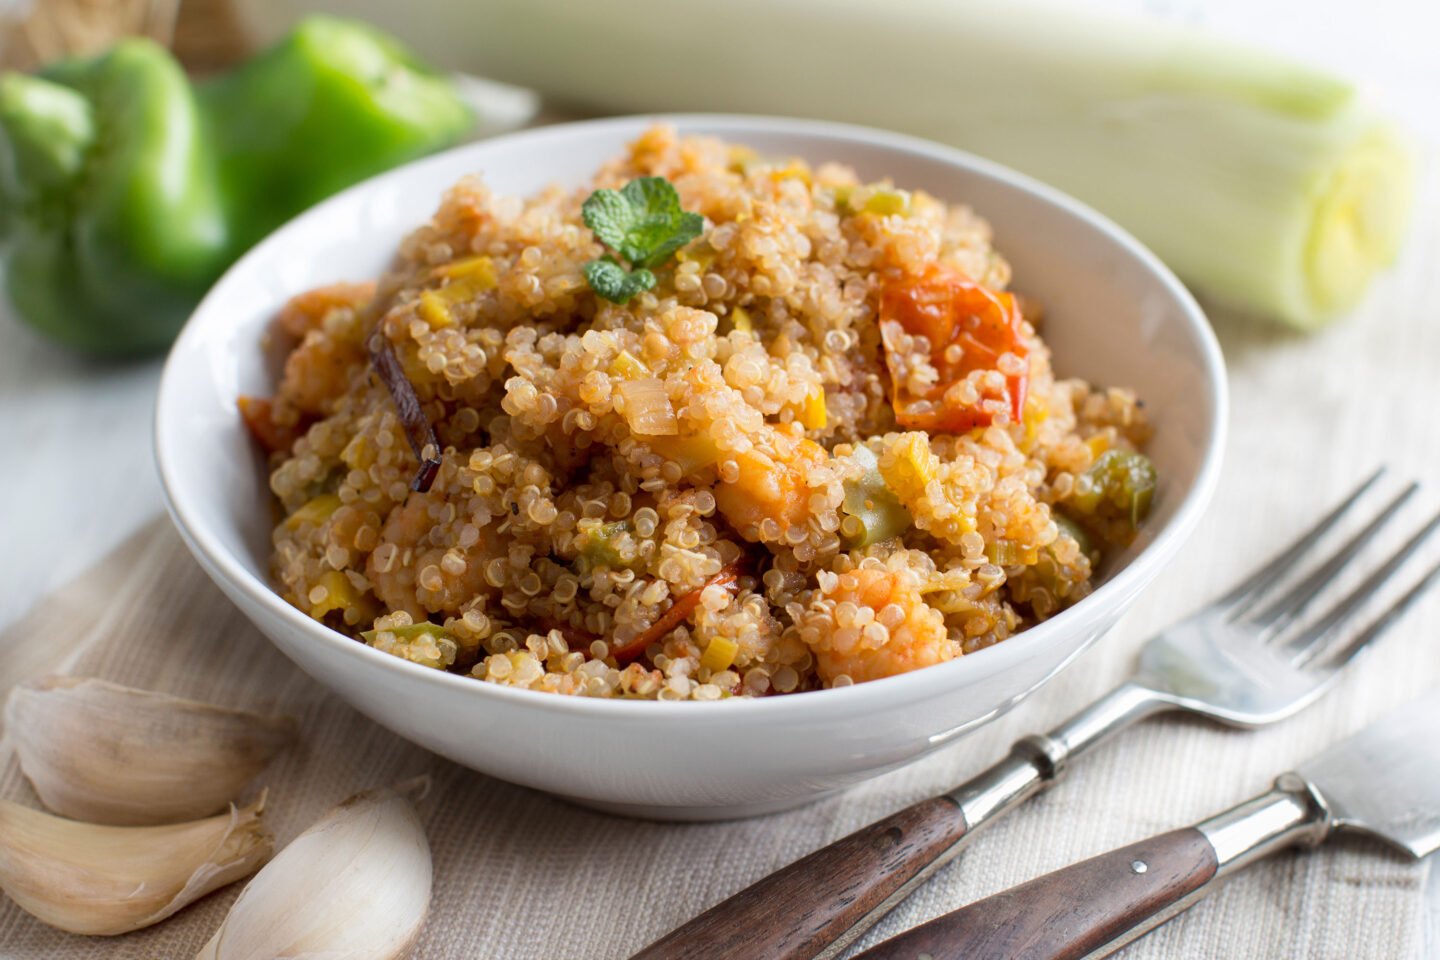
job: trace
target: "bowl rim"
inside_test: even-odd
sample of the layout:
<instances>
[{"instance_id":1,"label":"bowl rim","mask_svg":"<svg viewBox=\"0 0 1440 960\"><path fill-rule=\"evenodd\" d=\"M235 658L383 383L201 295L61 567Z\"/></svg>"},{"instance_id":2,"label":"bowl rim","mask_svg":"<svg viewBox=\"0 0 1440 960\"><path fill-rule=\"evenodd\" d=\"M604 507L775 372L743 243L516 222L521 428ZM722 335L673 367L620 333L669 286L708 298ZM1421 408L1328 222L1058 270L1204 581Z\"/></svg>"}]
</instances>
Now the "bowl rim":
<instances>
[{"instance_id":1,"label":"bowl rim","mask_svg":"<svg viewBox=\"0 0 1440 960\"><path fill-rule=\"evenodd\" d=\"M570 122L529 129L466 144L402 165L355 185L304 211L258 243L225 272L194 310L167 356L157 393L154 420L154 453L166 506L183 539L213 579L226 582L310 642L332 646L334 654L409 673L415 680L532 710L616 719L658 718L670 722L706 722L722 716L750 721L851 716L899 701L923 701L964 686L964 674L998 675L1029 656L1030 649L1076 627L1088 613L1093 621L1127 594L1137 594L1173 557L1198 524L1218 484L1228 424L1229 398L1222 351L1207 317L1190 292L1156 255L1108 217L1053 187L972 153L917 137L862 125L755 115L716 113L651 113ZM1073 606L982 651L911 672L845 687L806 691L802 695L698 701L653 701L559 695L509 687L422 666L370 647L319 623L288 603L267 582L249 571L190 507L171 464L184 453L167 445L166 412L177 406L178 371L201 332L195 320L226 315L216 294L266 248L281 242L296 224L322 217L382 184L421 175L429 168L447 165L456 155L524 142L540 143L582 135L636 135L654 123L667 123L680 130L731 137L762 134L858 143L963 168L1033 196L1096 229L1148 270L1172 299L1196 340L1210 392L1210 433L1194 483L1169 522L1130 563ZM1068 664L1080 650L1063 657Z\"/></svg>"}]
</instances>

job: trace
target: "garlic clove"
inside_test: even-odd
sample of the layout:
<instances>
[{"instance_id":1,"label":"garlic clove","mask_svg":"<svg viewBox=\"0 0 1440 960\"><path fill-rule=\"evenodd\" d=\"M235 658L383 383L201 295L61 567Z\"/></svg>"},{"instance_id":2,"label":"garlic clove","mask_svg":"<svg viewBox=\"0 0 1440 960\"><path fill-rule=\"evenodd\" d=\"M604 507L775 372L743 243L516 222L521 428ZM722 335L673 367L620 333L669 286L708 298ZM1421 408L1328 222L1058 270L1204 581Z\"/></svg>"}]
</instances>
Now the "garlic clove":
<instances>
[{"instance_id":1,"label":"garlic clove","mask_svg":"<svg viewBox=\"0 0 1440 960\"><path fill-rule=\"evenodd\" d=\"M259 715L81 677L50 676L14 687L5 708L5 731L15 747L22 770L47 808L63 816L92 823L123 825L159 824L193 820L221 812L295 735L296 725L292 718Z\"/></svg>"},{"instance_id":2,"label":"garlic clove","mask_svg":"<svg viewBox=\"0 0 1440 960\"><path fill-rule=\"evenodd\" d=\"M0 887L17 905L49 925L80 935L119 935L157 923L204 895L254 872L273 851L273 838L261 821L264 795L247 807L197 821L159 826L121 827L80 823L0 800Z\"/></svg>"},{"instance_id":3,"label":"garlic clove","mask_svg":"<svg viewBox=\"0 0 1440 960\"><path fill-rule=\"evenodd\" d=\"M344 958L348 960L389 960L404 955L417 939L428 910L433 874L431 855L424 831L412 803L391 788L360 793L334 808L282 850L247 885L208 944L198 954L196 960L269 960L273 958Z\"/></svg>"}]
</instances>

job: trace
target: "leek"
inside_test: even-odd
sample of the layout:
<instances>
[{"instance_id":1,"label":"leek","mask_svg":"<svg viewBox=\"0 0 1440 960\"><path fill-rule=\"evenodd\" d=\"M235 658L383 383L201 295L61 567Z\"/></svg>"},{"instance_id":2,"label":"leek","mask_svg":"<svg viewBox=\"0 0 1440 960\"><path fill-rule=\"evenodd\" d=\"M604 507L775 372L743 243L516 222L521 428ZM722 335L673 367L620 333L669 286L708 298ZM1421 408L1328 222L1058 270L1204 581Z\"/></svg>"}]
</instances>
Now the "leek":
<instances>
[{"instance_id":1,"label":"leek","mask_svg":"<svg viewBox=\"0 0 1440 960\"><path fill-rule=\"evenodd\" d=\"M1053 184L1099 209L1133 232L1193 285L1216 297L1305 328L1317 325L1356 303L1379 268L1392 261L1404 229L1412 174L1402 139L1350 85L1322 71L1292 64L1175 25L1147 19L1121 19L1062 6L992 0L911 0L899 4L858 0L680 0L498 0L446 8L446 16L416 17L410 5L367 0L365 12L436 58L502 80L529 86L558 101L610 112L711 110L768 113L849 121L904 131L967 149Z\"/></svg>"},{"instance_id":2,"label":"leek","mask_svg":"<svg viewBox=\"0 0 1440 960\"><path fill-rule=\"evenodd\" d=\"M863 445L856 445L852 457L862 468L861 476L846 484L842 509L848 519L854 519L857 523L841 525L850 546L862 548L900 535L913 524L912 515L886 483L879 469L878 459L871 449Z\"/></svg>"}]
</instances>

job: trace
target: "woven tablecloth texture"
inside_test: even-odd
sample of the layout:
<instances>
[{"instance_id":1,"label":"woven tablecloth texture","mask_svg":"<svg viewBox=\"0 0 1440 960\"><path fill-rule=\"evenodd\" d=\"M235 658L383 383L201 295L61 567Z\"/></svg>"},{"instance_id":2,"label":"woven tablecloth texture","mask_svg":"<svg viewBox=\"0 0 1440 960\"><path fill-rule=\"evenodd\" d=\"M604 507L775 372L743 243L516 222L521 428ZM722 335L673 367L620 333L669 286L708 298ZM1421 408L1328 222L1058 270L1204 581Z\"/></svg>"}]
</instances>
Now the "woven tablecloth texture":
<instances>
[{"instance_id":1,"label":"woven tablecloth texture","mask_svg":"<svg viewBox=\"0 0 1440 960\"><path fill-rule=\"evenodd\" d=\"M301 719L303 738L256 781L271 788L268 816L281 845L351 792L426 771L435 787L420 805L436 861L435 899L415 956L426 958L620 958L759 877L887 813L960 781L999 757L1013 738L1054 724L1128 673L1138 645L1158 628L1206 600L1290 538L1381 461L1399 478L1433 479L1440 464L1440 183L1430 171L1405 259L1355 317L1314 336L1287 333L1214 311L1234 388L1231 431L1221 489L1200 530L1121 625L1060 677L1013 712L930 758L808 807L756 820L700 825L655 824L608 817L459 768L401 740L354 712L283 658L213 587L163 518L158 518L97 566L0 634L0 694L22 679L57 669L242 707L290 712ZM860 945L868 945L935 915L1086 856L1201 818L1265 788L1275 774L1429 687L1440 677L1440 597L1426 600L1321 705L1280 726L1245 734L1182 718L1149 721L1075 765L1067 780L976 837L967 853L903 904ZM1285 853L1252 869L1186 915L1128 948L1131 960L1269 958L1407 958L1419 955L1425 869L1362 840L1345 840L1311 853ZM240 888L235 884L146 931L111 940L75 937L49 929L0 898L0 957L187 958L206 941ZM0 796L37 805L5 745L0 743ZM524 730L476 729L475 737L526 737ZM1432 489L1419 498L1432 510L1438 498ZM1425 511L1415 506L1404 515L1415 524Z\"/></svg>"}]
</instances>

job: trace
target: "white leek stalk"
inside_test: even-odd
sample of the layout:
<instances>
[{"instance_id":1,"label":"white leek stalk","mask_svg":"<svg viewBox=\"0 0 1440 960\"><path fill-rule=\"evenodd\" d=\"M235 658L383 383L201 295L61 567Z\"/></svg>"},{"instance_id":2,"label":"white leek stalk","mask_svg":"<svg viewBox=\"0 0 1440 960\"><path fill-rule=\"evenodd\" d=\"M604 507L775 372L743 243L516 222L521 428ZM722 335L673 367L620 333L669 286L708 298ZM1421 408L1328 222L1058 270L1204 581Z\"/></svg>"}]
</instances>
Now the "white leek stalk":
<instances>
[{"instance_id":1,"label":"white leek stalk","mask_svg":"<svg viewBox=\"0 0 1440 960\"><path fill-rule=\"evenodd\" d=\"M365 14L409 40L426 55L493 78L536 88L555 100L610 112L697 111L753 112L849 121L908 132L967 149L1049 182L1099 209L1136 234L1187 280L1220 298L1309 328L1355 304L1378 269L1393 259L1405 225L1411 179L1408 157L1393 130L1375 116L1350 85L1327 75L1162 22L1109 17L1063 5L1003 0L585 0L493 0L472 4L440 4L418 16L413 4L324 0L319 5ZM267 26L297 0L248 0L248 17Z\"/></svg>"},{"instance_id":2,"label":"white leek stalk","mask_svg":"<svg viewBox=\"0 0 1440 960\"><path fill-rule=\"evenodd\" d=\"M423 828L410 801L391 789L360 793L335 807L288 845L248 883L214 935L195 960L340 960L390 960L403 956L417 938L428 910L433 874L431 855Z\"/></svg>"}]
</instances>

